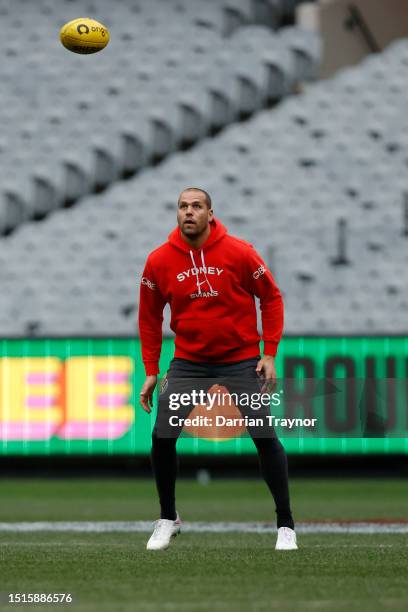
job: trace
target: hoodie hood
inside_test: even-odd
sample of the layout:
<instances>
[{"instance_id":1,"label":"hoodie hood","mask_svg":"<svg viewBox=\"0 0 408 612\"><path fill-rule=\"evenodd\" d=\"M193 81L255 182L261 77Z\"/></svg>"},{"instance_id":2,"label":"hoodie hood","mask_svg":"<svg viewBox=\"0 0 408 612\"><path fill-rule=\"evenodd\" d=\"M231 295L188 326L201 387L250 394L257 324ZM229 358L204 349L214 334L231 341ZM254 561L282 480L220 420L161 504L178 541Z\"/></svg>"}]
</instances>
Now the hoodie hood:
<instances>
[{"instance_id":1,"label":"hoodie hood","mask_svg":"<svg viewBox=\"0 0 408 612\"><path fill-rule=\"evenodd\" d=\"M182 237L180 228L176 227L168 236L168 240L171 245L188 254L192 251L201 251L206 250L219 241L227 234L227 228L217 219L213 218L210 224L211 234L199 249L195 249L188 244Z\"/></svg>"},{"instance_id":2,"label":"hoodie hood","mask_svg":"<svg viewBox=\"0 0 408 612\"><path fill-rule=\"evenodd\" d=\"M212 295L214 292L213 288L207 276L207 268L204 256L204 250L206 251L212 246L217 243L225 237L227 230L221 222L214 218L210 223L211 234L199 249L195 249L188 244L182 237L180 228L178 227L168 236L169 243L188 255L191 260L196 280L197 292L200 297L203 293L202 286L206 286ZM194 256L195 254L199 254L198 266ZM200 281L200 270L201 268L204 279Z\"/></svg>"}]
</instances>

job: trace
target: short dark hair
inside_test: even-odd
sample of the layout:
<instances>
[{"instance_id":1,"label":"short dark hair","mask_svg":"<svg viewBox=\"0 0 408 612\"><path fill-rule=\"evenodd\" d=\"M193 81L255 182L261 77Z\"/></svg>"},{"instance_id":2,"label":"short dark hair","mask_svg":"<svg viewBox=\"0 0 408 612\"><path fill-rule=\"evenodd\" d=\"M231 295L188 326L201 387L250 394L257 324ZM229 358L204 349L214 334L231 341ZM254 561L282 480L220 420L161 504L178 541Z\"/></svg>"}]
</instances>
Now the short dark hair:
<instances>
[{"instance_id":1,"label":"short dark hair","mask_svg":"<svg viewBox=\"0 0 408 612\"><path fill-rule=\"evenodd\" d=\"M206 202L208 209L212 209L212 201L210 196L207 191L201 188L195 187L188 187L181 192L182 193L183 193L187 191L198 191L203 193L205 197Z\"/></svg>"}]
</instances>

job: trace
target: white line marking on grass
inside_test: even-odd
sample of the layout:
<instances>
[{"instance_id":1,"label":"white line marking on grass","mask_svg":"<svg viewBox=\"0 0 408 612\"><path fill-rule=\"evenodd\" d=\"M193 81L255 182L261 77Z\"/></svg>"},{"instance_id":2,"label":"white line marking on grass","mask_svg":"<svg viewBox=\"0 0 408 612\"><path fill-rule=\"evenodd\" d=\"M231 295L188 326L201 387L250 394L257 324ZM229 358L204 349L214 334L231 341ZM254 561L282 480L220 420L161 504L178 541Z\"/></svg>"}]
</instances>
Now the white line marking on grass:
<instances>
[{"instance_id":1,"label":"white line marking on grass","mask_svg":"<svg viewBox=\"0 0 408 612\"><path fill-rule=\"evenodd\" d=\"M84 532L97 533L120 532L128 533L132 532L147 533L152 531L153 523L146 521L92 521L72 522L45 521L41 522L0 522L0 532ZM368 522L342 523L317 522L313 523L296 523L296 531L300 534L316 534L320 533L343 534L349 533L354 534L401 534L408 533L408 523L383 523L375 522ZM182 524L182 532L190 533L276 533L276 528L273 524L249 522L187 522Z\"/></svg>"},{"instance_id":2,"label":"white line marking on grass","mask_svg":"<svg viewBox=\"0 0 408 612\"><path fill-rule=\"evenodd\" d=\"M78 547L87 548L103 547L106 549L106 541L97 542L93 541L80 541L76 540L62 543L61 540L46 542L24 542L13 540L15 541L0 541L1 547L27 547L42 547L46 548L53 547L63 548L74 547L76 550ZM396 544L381 544L375 543L369 544L365 543L357 544L304 544L302 541L302 549L340 549L344 548L348 549L364 549L368 548L379 549L407 548L408 544L402 544L399 542ZM120 549L127 545L134 547L134 542L130 541L126 544L121 542L113 543L109 542L109 551L116 547ZM222 542L219 542L216 547L223 548ZM270 544L264 548L270 550Z\"/></svg>"}]
</instances>

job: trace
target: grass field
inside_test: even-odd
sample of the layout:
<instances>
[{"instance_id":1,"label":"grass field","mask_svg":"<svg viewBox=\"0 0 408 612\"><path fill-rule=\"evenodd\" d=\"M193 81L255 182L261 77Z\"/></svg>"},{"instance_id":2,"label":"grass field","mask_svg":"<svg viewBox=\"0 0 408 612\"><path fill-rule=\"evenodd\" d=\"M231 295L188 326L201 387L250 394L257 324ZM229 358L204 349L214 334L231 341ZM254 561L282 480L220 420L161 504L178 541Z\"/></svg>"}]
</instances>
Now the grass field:
<instances>
[{"instance_id":1,"label":"grass field","mask_svg":"<svg viewBox=\"0 0 408 612\"><path fill-rule=\"evenodd\" d=\"M275 534L225 533L182 533L168 551L149 553L145 550L147 533L5 533L0 531L0 610L21 609L17 604L7 605L7 593L72 593L74 601L69 605L22 605L22 609L46 610L68 608L79 611L208 611L325 610L408 610L408 534L306 534L298 536L300 550L286 553L274 551ZM81 480L1 480L0 522L33 521L114 521L153 520L158 516L155 492L151 481L85 479ZM408 516L408 484L401 480L292 480L291 487L295 518L299 521L344 520L406 520ZM193 481L179 481L178 506L184 521L273 521L271 501L263 483L257 481L217 480L204 487Z\"/></svg>"}]
</instances>

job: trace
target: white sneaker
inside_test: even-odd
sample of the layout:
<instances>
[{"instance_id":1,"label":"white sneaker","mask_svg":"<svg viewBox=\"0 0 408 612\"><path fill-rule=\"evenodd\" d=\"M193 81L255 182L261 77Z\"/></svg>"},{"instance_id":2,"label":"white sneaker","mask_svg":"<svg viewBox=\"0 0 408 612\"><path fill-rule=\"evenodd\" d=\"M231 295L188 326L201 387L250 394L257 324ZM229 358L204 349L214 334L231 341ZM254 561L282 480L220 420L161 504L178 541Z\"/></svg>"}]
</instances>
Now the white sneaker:
<instances>
[{"instance_id":1,"label":"white sneaker","mask_svg":"<svg viewBox=\"0 0 408 612\"><path fill-rule=\"evenodd\" d=\"M180 527L181 523L178 513L176 519L177 520L160 519L156 521L154 530L146 546L147 550L163 550L169 547L172 538L176 536L180 533Z\"/></svg>"},{"instance_id":2,"label":"white sneaker","mask_svg":"<svg viewBox=\"0 0 408 612\"><path fill-rule=\"evenodd\" d=\"M278 550L297 550L298 548L296 540L296 535L295 531L288 527L280 527L278 530L278 534L275 549Z\"/></svg>"}]
</instances>

